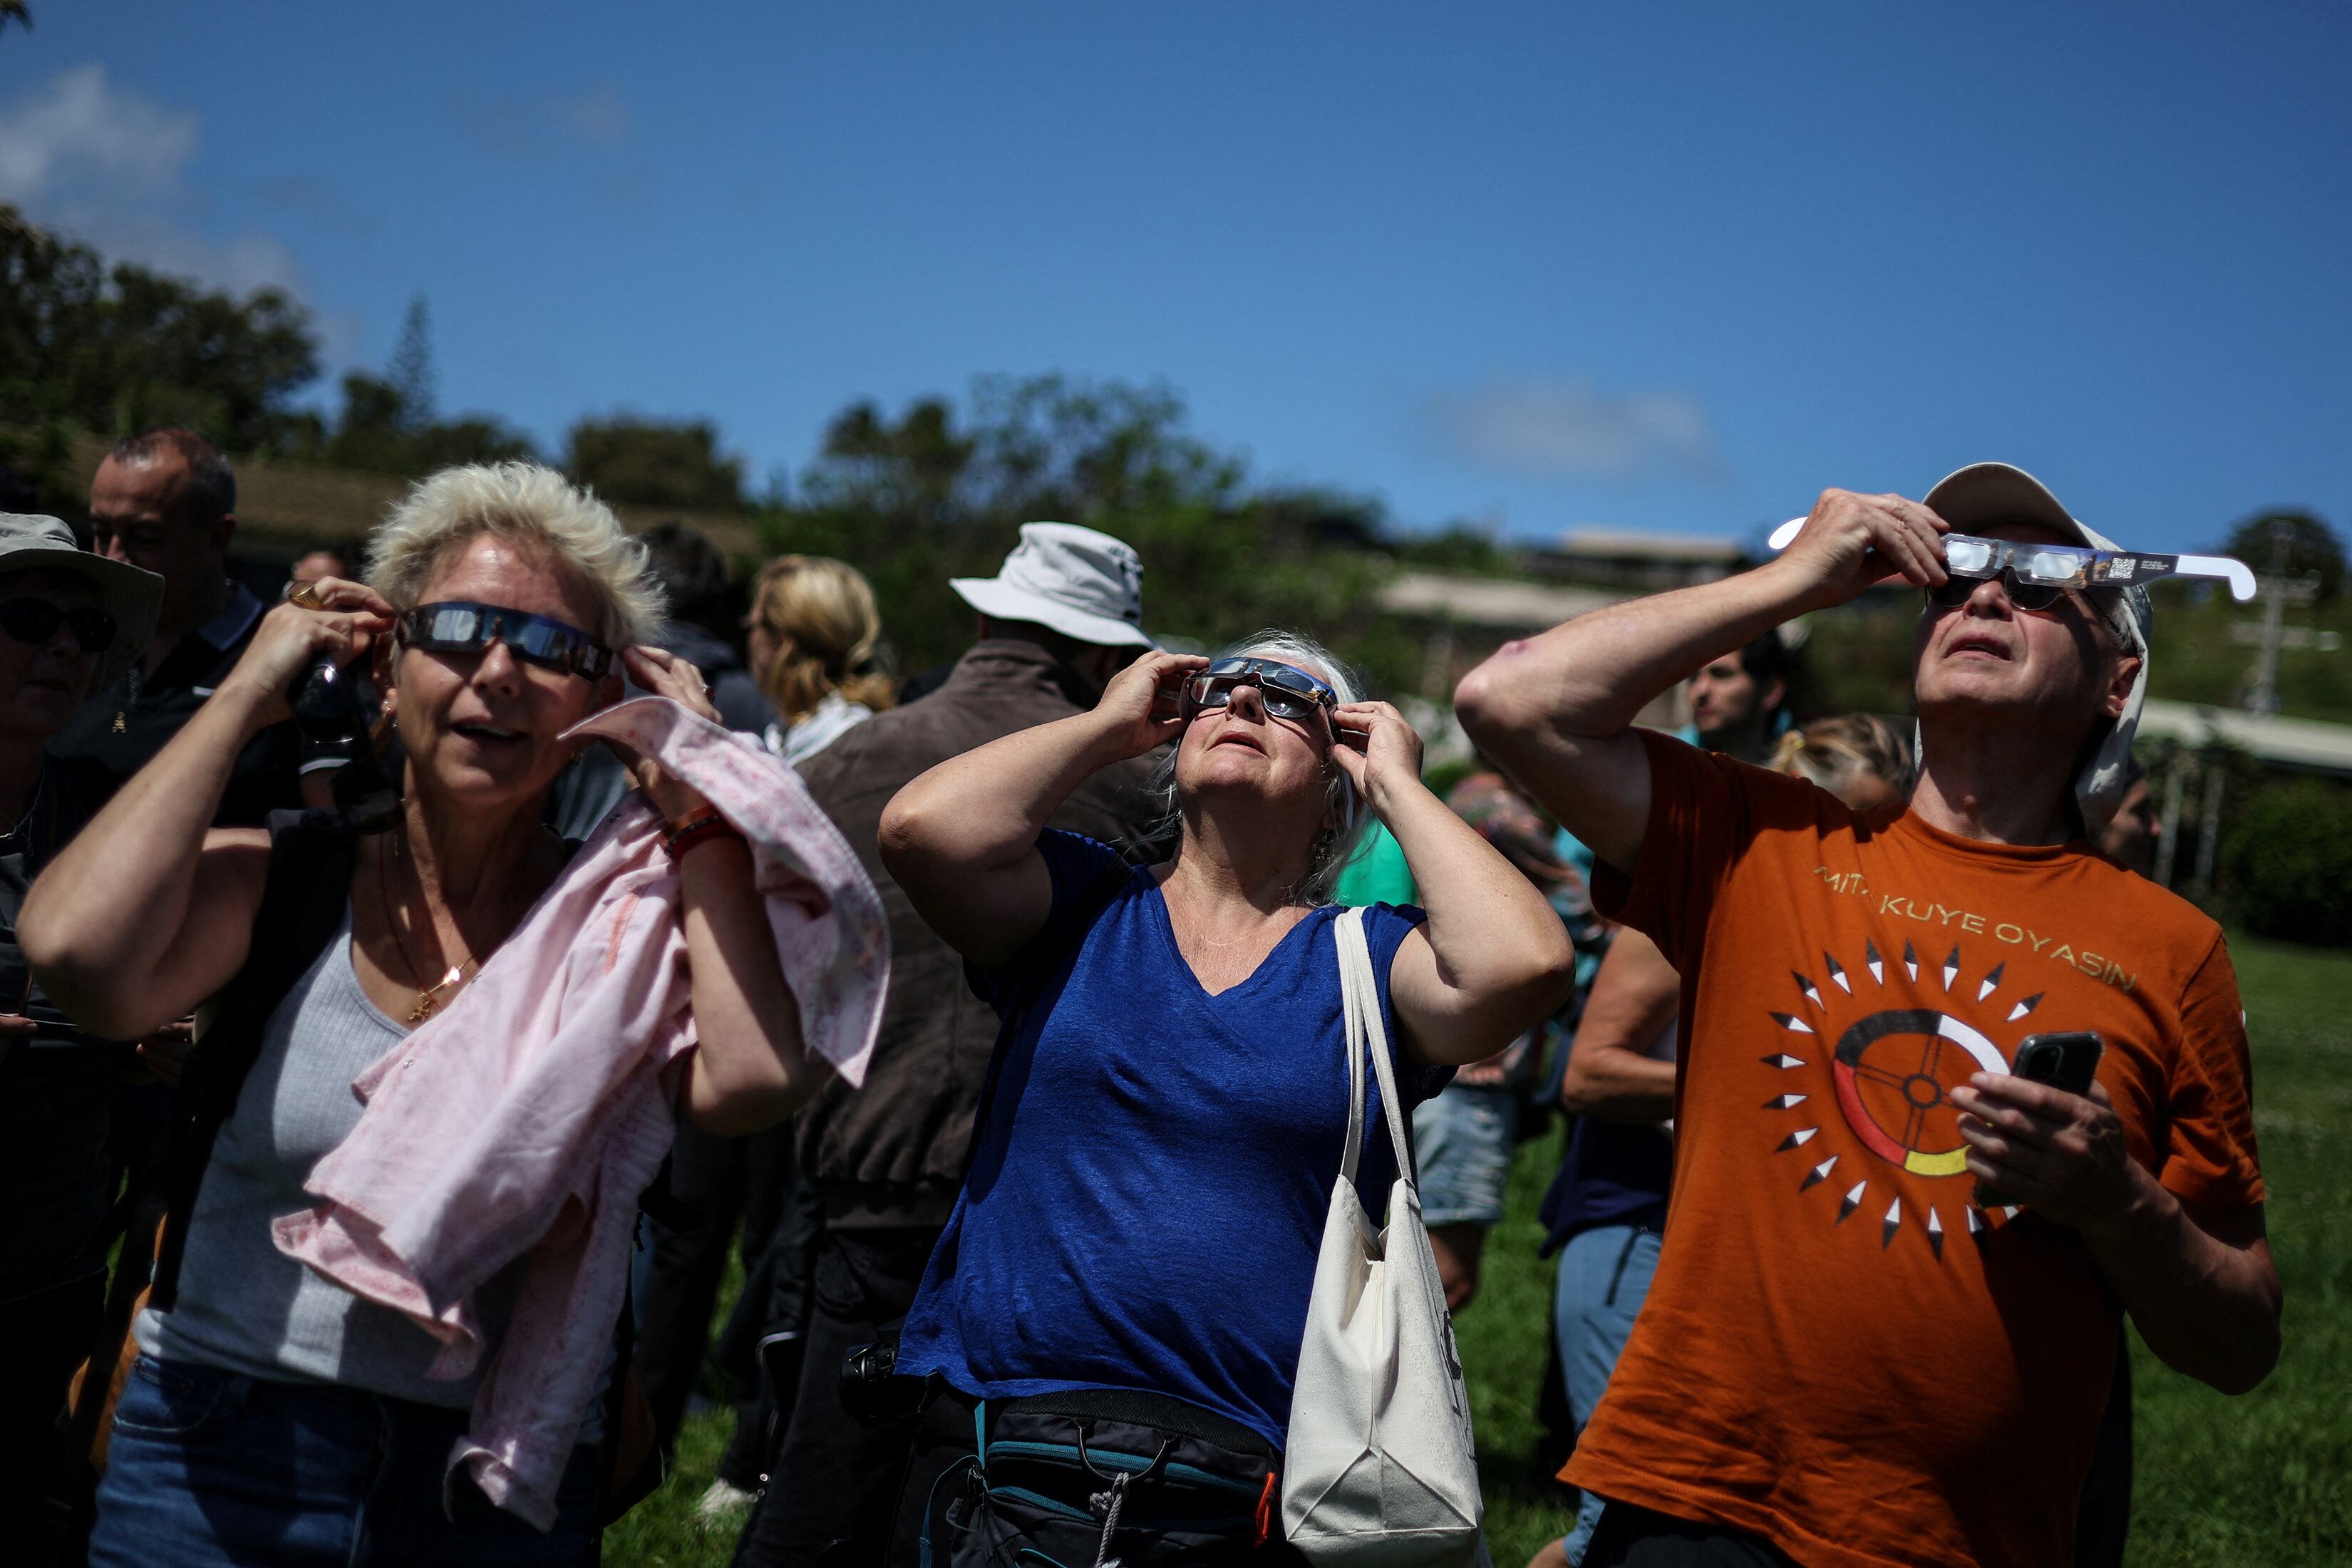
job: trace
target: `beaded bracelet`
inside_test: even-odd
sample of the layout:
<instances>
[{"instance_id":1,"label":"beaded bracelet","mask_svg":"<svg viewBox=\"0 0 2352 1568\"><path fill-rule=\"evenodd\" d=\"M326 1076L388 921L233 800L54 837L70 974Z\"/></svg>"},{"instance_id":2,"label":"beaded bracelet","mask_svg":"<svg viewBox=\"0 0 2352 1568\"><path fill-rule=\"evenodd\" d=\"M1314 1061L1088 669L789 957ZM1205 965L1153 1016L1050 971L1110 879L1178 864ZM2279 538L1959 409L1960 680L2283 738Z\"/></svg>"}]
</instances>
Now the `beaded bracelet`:
<instances>
[{"instance_id":1,"label":"beaded bracelet","mask_svg":"<svg viewBox=\"0 0 2352 1568\"><path fill-rule=\"evenodd\" d=\"M673 858L682 860L688 850L698 844L712 839L725 837L741 838L742 835L713 806L704 805L667 824L663 836L665 844Z\"/></svg>"}]
</instances>

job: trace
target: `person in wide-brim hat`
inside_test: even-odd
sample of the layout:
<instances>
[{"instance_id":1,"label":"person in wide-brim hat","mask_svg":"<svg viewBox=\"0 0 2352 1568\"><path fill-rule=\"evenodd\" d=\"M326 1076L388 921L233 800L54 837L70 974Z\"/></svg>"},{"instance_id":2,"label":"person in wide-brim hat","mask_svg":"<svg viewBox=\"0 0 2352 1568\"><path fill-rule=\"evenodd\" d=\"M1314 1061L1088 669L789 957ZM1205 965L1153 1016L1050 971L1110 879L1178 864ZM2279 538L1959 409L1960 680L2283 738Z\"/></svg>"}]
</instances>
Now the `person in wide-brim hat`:
<instances>
[{"instance_id":1,"label":"person in wide-brim hat","mask_svg":"<svg viewBox=\"0 0 2352 1568\"><path fill-rule=\"evenodd\" d=\"M106 647L98 652L97 669L89 690L103 690L116 681L144 652L152 635L165 584L161 575L81 550L66 522L47 515L0 512L0 577L37 569L60 571L85 580L97 591L97 606L113 624Z\"/></svg>"},{"instance_id":2,"label":"person in wide-brim hat","mask_svg":"<svg viewBox=\"0 0 2352 1568\"><path fill-rule=\"evenodd\" d=\"M104 800L103 787L85 764L48 757L46 746L91 692L114 680L151 637L163 585L160 576L79 551L68 526L53 517L0 512L0 1213L10 1216L0 1255L0 1299L8 1311L11 1394L0 1409L0 1518L27 1520L39 1509L42 1485L54 1466L58 1422L76 1364L89 1355L102 1314L107 1250L99 1239L117 1174L107 1147L110 1110L130 1068L131 1048L87 1037L31 978L15 934L25 889Z\"/></svg>"},{"instance_id":3,"label":"person in wide-brim hat","mask_svg":"<svg viewBox=\"0 0 2352 1568\"><path fill-rule=\"evenodd\" d=\"M1051 521L1034 521L1021 525L1020 540L993 578L951 578L950 585L966 603L992 619L1041 626L1083 643L1104 647L1158 647L1157 642L1140 628L1142 563L1133 548L1111 536L1084 526Z\"/></svg>"}]
</instances>

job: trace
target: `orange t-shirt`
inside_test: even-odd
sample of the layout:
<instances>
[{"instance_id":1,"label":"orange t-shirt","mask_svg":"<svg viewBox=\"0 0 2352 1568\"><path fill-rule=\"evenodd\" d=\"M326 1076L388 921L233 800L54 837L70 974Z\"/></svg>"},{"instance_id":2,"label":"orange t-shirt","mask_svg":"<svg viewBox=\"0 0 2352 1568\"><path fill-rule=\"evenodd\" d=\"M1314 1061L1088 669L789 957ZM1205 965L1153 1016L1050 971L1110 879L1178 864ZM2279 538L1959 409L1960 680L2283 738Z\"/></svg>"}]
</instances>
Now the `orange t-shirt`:
<instances>
[{"instance_id":1,"label":"orange t-shirt","mask_svg":"<svg viewBox=\"0 0 2352 1568\"><path fill-rule=\"evenodd\" d=\"M1823 790L1646 732L1654 800L1634 879L1601 868L1599 906L1655 939L1684 977L1675 1158L1662 1258L1633 1335L1564 1477L1604 1497L1759 1533L1809 1568L2063 1563L2112 1368L2119 1312L2078 1236L2028 1211L1979 1210L1946 1091L1977 1070L2004 1070L2021 1040L2036 1032L2095 1029L2106 1045L2098 1072L2126 1127L2130 1153L2184 1201L2229 1208L2263 1202L2237 984L2218 927L2183 900L2075 846L2013 848L1965 840L1885 809L1861 818Z\"/></svg>"}]
</instances>

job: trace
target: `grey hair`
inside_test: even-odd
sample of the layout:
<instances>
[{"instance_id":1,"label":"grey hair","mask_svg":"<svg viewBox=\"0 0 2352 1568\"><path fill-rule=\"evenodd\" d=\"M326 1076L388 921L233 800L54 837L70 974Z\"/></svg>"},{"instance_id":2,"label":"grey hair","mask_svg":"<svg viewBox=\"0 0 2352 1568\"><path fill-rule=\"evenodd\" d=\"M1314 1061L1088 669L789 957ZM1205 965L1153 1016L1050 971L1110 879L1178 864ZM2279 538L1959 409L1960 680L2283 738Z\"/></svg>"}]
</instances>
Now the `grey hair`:
<instances>
[{"instance_id":1,"label":"grey hair","mask_svg":"<svg viewBox=\"0 0 2352 1568\"><path fill-rule=\"evenodd\" d=\"M571 568L599 603L596 634L614 648L646 642L665 615L665 592L648 569L646 546L626 534L611 509L551 468L533 463L513 461L447 468L418 482L371 537L367 583L400 610L413 609L443 559L484 533L537 545Z\"/></svg>"},{"instance_id":2,"label":"grey hair","mask_svg":"<svg viewBox=\"0 0 2352 1568\"><path fill-rule=\"evenodd\" d=\"M1314 907L1329 902L1342 869L1357 852L1370 819L1346 773L1328 763L1327 808L1340 825L1318 834L1309 870L1294 891L1296 900ZM1307 668L1321 676L1333 689L1341 706L1363 700L1363 686L1355 672L1318 642L1296 633L1269 628L1221 648L1213 658L1255 656ZM1144 789L1152 809L1149 825L1133 841L1139 845L1173 846L1181 833L1181 802L1175 774L1180 745L1169 746Z\"/></svg>"}]
</instances>

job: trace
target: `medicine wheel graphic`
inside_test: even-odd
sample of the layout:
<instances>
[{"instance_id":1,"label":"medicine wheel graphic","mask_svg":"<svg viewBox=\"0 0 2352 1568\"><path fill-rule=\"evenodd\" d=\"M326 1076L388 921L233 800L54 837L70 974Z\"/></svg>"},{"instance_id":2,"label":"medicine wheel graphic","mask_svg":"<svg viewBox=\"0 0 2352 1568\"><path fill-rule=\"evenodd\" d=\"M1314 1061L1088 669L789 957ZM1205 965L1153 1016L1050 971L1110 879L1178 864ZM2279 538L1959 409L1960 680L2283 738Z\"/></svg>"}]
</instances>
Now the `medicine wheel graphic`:
<instances>
[{"instance_id":1,"label":"medicine wheel graphic","mask_svg":"<svg viewBox=\"0 0 2352 1568\"><path fill-rule=\"evenodd\" d=\"M2009 1066L1982 1033L1948 1014L1923 1006L1872 1014L1839 1037L1830 1069L1837 1087L1838 1109L1845 1113L1846 1123L1872 1153L1918 1176L1957 1176L1969 1168L1969 1152L1953 1125L1956 1115L1945 1092L1977 1072L2008 1072Z\"/></svg>"},{"instance_id":2,"label":"medicine wheel graphic","mask_svg":"<svg viewBox=\"0 0 2352 1568\"><path fill-rule=\"evenodd\" d=\"M1940 1179L1966 1175L1967 1155L1948 1092L1977 1072L2007 1073L2005 1058L1986 1034L1957 1015L1969 1012L2014 1026L2037 1010L2044 994L1998 1000L2007 976L2005 963L1963 980L1969 969L1958 944L1938 963L1923 959L1907 939L1894 961L1865 939L1862 964L1852 971L1827 952L1821 957L1826 985L1796 970L1790 974L1802 1001L1801 1012L1767 1011L1781 1033L1778 1047L1760 1058L1764 1066L1801 1085L1826 1054L1833 1094L1847 1127L1869 1152L1911 1175ZM1883 1248L1907 1227L1920 1230L1937 1258L1943 1258L1945 1201L1915 1190L1909 1213L1902 1192L1873 1194L1873 1184L1889 1177L1851 1168L1850 1155L1810 1146L1822 1132L1811 1093L1801 1087L1772 1094L1762 1109L1795 1118L1774 1149L1776 1154L1803 1149L1811 1160L1797 1186L1800 1194L1832 1182L1838 1195L1832 1223L1841 1225L1865 1207L1877 1215ZM1995 1219L2014 1216L2011 1205L1988 1210L1962 1196L1958 1211L1969 1237L1983 1241ZM1871 1010L1839 1032L1836 1016L1848 1000ZM1872 1006L1897 1000L1934 1000L1943 1006Z\"/></svg>"}]
</instances>

